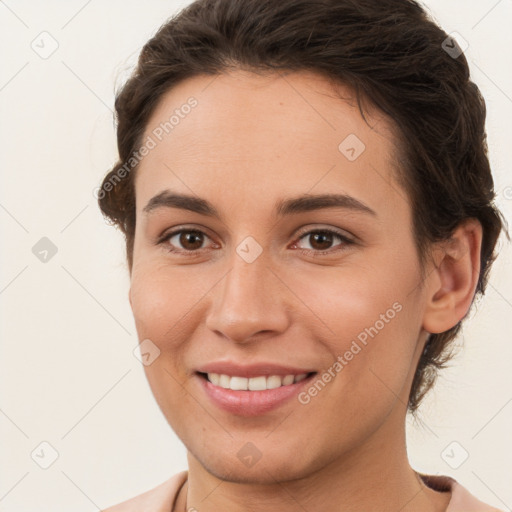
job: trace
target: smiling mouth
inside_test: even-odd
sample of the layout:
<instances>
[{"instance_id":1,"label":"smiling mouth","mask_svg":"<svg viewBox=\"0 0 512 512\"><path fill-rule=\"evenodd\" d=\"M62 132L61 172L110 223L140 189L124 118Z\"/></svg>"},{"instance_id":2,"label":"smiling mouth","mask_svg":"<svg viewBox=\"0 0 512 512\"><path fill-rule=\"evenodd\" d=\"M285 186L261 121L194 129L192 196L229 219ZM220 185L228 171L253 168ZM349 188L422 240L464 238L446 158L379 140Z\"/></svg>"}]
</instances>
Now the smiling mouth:
<instances>
[{"instance_id":1,"label":"smiling mouth","mask_svg":"<svg viewBox=\"0 0 512 512\"><path fill-rule=\"evenodd\" d=\"M264 375L252 377L245 377L214 373L209 373L197 372L199 376L208 381L215 386L235 391L263 391L292 385L300 382L316 374L318 372L313 372L297 374L279 375Z\"/></svg>"}]
</instances>

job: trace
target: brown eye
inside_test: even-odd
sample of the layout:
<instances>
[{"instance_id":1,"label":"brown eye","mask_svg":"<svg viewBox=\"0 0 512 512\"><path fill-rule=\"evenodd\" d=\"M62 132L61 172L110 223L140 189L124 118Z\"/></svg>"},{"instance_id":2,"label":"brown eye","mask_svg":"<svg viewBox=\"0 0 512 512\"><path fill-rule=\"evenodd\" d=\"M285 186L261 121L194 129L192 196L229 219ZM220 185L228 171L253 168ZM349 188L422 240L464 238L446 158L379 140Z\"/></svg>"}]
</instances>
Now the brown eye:
<instances>
[{"instance_id":1,"label":"brown eye","mask_svg":"<svg viewBox=\"0 0 512 512\"><path fill-rule=\"evenodd\" d=\"M326 232L315 232L308 235L310 243L313 249L320 250L325 250L330 248L333 242L333 237L332 233Z\"/></svg>"},{"instance_id":2,"label":"brown eye","mask_svg":"<svg viewBox=\"0 0 512 512\"><path fill-rule=\"evenodd\" d=\"M201 249L206 238L208 238L203 232L196 230L181 230L167 234L161 241L161 243L166 243L171 246L168 250L179 252L193 252Z\"/></svg>"},{"instance_id":3,"label":"brown eye","mask_svg":"<svg viewBox=\"0 0 512 512\"><path fill-rule=\"evenodd\" d=\"M191 250L198 249L202 246L203 242L203 238L202 233L195 231L183 231L179 236L179 241L183 248L187 250Z\"/></svg>"},{"instance_id":4,"label":"brown eye","mask_svg":"<svg viewBox=\"0 0 512 512\"><path fill-rule=\"evenodd\" d=\"M299 248L305 250L315 253L316 252L321 253L330 251L333 247L342 249L346 246L351 245L353 242L349 239L341 234L331 230L315 230L304 233L299 240L305 240L309 243L309 247L302 247L298 244ZM342 243L334 244L336 239Z\"/></svg>"}]
</instances>

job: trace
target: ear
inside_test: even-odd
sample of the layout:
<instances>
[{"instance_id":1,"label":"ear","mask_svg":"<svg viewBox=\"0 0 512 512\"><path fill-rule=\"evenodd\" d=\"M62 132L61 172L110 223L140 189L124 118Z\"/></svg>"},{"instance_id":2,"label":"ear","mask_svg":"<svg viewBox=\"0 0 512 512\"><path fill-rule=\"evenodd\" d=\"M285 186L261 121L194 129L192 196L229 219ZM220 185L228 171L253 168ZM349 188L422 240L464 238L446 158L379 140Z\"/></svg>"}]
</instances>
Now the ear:
<instances>
[{"instance_id":1,"label":"ear","mask_svg":"<svg viewBox=\"0 0 512 512\"><path fill-rule=\"evenodd\" d=\"M439 333L447 331L458 323L468 312L472 302L478 281L480 270L480 255L482 239L482 227L479 221L475 219L468 219L457 227L450 239L439 243L434 249L433 256L434 263L426 279L426 305L423 320L423 328L430 333Z\"/></svg>"},{"instance_id":2,"label":"ear","mask_svg":"<svg viewBox=\"0 0 512 512\"><path fill-rule=\"evenodd\" d=\"M128 291L128 296L130 305L132 310L133 310L133 307L131 295L131 285Z\"/></svg>"}]
</instances>

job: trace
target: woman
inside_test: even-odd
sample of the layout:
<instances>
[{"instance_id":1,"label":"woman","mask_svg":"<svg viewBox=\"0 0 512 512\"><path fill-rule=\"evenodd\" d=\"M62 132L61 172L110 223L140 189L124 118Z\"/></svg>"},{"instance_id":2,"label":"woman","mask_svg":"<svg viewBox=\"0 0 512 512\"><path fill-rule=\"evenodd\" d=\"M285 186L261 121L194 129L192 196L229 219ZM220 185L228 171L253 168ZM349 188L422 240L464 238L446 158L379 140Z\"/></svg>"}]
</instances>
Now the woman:
<instances>
[{"instance_id":1,"label":"woman","mask_svg":"<svg viewBox=\"0 0 512 512\"><path fill-rule=\"evenodd\" d=\"M457 43L432 22L416 2L405 0L280 0L198 0L167 22L143 48L137 68L116 98L119 161L105 178L98 195L102 212L124 232L131 280L130 297L148 382L164 415L187 449L189 468L159 486L107 511L264 511L329 510L427 512L495 511L450 477L418 474L408 463L404 424L407 412L414 413L449 355L449 347L477 294L483 294L503 220L493 203L494 194L485 141L485 105L477 88L469 79L467 62Z\"/></svg>"}]
</instances>

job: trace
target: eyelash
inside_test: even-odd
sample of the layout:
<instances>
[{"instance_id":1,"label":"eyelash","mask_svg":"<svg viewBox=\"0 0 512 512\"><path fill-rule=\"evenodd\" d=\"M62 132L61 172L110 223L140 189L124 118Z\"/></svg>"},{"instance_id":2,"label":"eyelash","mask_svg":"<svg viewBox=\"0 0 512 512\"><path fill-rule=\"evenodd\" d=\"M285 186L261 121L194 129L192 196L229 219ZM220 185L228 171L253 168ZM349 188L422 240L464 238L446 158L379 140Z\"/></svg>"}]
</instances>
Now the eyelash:
<instances>
[{"instance_id":1,"label":"eyelash","mask_svg":"<svg viewBox=\"0 0 512 512\"><path fill-rule=\"evenodd\" d=\"M315 258L316 257L339 252L346 250L348 246L353 245L355 242L338 231L330 229L322 229L318 228L302 232L298 234L297 242L299 241L307 235L320 234L327 234L336 236L342 241L341 248L335 249L320 250L308 249L297 249L302 255L311 255L311 252ZM157 243L158 245L162 245L169 241L173 237L178 234L185 233L198 233L210 238L206 233L198 229L183 229L183 228L171 232L163 236ZM178 250L168 247L164 248L170 253L179 254L185 254L190 257L200 256L203 248L195 250ZM295 241L293 245L297 245Z\"/></svg>"}]
</instances>

